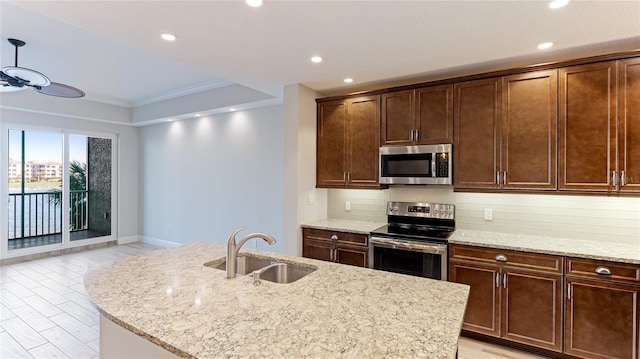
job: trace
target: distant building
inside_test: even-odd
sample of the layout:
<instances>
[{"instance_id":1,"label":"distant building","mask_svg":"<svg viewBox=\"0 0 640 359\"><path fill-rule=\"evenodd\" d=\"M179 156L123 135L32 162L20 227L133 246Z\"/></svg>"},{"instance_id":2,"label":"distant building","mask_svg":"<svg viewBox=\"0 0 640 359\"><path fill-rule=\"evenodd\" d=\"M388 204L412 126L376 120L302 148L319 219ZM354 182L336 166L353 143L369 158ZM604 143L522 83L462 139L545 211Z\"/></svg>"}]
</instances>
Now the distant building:
<instances>
[{"instance_id":1,"label":"distant building","mask_svg":"<svg viewBox=\"0 0 640 359\"><path fill-rule=\"evenodd\" d=\"M28 161L25 165L25 173L24 177L26 181L31 179L42 180L58 179L62 178L62 164L57 162L48 162ZM9 161L8 174L9 180L19 180L22 176L22 162L10 158Z\"/></svg>"}]
</instances>

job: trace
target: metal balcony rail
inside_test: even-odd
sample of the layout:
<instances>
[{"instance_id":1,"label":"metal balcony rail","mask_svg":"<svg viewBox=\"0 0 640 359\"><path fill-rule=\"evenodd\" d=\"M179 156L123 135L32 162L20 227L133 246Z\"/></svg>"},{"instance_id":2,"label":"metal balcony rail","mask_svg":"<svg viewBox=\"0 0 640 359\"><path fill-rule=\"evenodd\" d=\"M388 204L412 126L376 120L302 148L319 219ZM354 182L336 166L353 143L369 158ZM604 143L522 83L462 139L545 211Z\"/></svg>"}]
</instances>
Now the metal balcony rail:
<instances>
[{"instance_id":1,"label":"metal balcony rail","mask_svg":"<svg viewBox=\"0 0 640 359\"><path fill-rule=\"evenodd\" d=\"M9 240L16 239L21 239L54 234L61 234L63 226L62 220L61 199L61 191L41 191L43 192L15 193L9 193L9 231L8 236ZM87 206L88 194L86 190L71 190L70 195L69 209L70 219L69 229L72 232L84 230L88 229L87 220Z\"/></svg>"}]
</instances>

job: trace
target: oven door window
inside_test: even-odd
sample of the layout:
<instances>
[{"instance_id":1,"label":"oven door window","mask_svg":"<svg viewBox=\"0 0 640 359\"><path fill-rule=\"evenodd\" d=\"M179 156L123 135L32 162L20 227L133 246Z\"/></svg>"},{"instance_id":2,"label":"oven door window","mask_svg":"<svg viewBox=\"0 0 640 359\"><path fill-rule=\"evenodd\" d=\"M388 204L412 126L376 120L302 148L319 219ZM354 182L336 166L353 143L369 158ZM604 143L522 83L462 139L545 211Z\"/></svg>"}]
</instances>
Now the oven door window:
<instances>
[{"instance_id":1,"label":"oven door window","mask_svg":"<svg viewBox=\"0 0 640 359\"><path fill-rule=\"evenodd\" d=\"M432 177L431 165L432 159L432 153L420 153L422 154L386 155L381 156L382 165L381 168L383 177Z\"/></svg>"},{"instance_id":2,"label":"oven door window","mask_svg":"<svg viewBox=\"0 0 640 359\"><path fill-rule=\"evenodd\" d=\"M443 279L442 266L443 256L434 254L398 249L373 246L373 265L375 269L404 274L423 277L440 280Z\"/></svg>"}]
</instances>

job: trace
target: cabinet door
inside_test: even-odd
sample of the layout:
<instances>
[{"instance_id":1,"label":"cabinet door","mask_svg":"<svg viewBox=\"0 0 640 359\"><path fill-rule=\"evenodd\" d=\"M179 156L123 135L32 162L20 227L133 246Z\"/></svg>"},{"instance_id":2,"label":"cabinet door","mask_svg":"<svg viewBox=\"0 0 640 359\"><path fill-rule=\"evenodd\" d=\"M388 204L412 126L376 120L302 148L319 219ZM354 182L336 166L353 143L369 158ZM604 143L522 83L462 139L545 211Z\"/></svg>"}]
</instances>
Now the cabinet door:
<instances>
[{"instance_id":1,"label":"cabinet door","mask_svg":"<svg viewBox=\"0 0 640 359\"><path fill-rule=\"evenodd\" d=\"M338 263L345 264L362 267L368 267L368 250L366 247L364 248L340 245L336 245L336 262Z\"/></svg>"},{"instance_id":2,"label":"cabinet door","mask_svg":"<svg viewBox=\"0 0 640 359\"><path fill-rule=\"evenodd\" d=\"M342 100L319 103L317 113L317 172L316 185L319 187L343 187L346 183L346 158L345 154L348 107L346 101Z\"/></svg>"},{"instance_id":3,"label":"cabinet door","mask_svg":"<svg viewBox=\"0 0 640 359\"><path fill-rule=\"evenodd\" d=\"M502 164L503 188L509 189L557 190L557 86L557 70L548 70L505 77L503 82L502 131Z\"/></svg>"},{"instance_id":4,"label":"cabinet door","mask_svg":"<svg viewBox=\"0 0 640 359\"><path fill-rule=\"evenodd\" d=\"M640 192L640 57L635 59L625 60L620 62L620 77L619 81L620 91L620 114L619 129L620 133L619 142L619 169L624 172L624 180L621 184L620 188L621 192Z\"/></svg>"},{"instance_id":5,"label":"cabinet door","mask_svg":"<svg viewBox=\"0 0 640 359\"><path fill-rule=\"evenodd\" d=\"M545 349L562 352L562 275L517 270L513 269L504 269L502 277L502 310L501 337L512 341L530 345Z\"/></svg>"},{"instance_id":6,"label":"cabinet door","mask_svg":"<svg viewBox=\"0 0 640 359\"><path fill-rule=\"evenodd\" d=\"M616 112L617 106L615 62L604 62L560 69L560 179L559 186L560 190L574 190L607 191L615 189L612 178L613 174L616 170Z\"/></svg>"},{"instance_id":7,"label":"cabinet door","mask_svg":"<svg viewBox=\"0 0 640 359\"><path fill-rule=\"evenodd\" d=\"M379 187L379 155L380 133L380 96L369 96L356 99L349 100L348 132L347 153L347 176L348 186L356 188L361 187Z\"/></svg>"},{"instance_id":8,"label":"cabinet door","mask_svg":"<svg viewBox=\"0 0 640 359\"><path fill-rule=\"evenodd\" d=\"M329 242L308 239L304 238L303 241L303 257L327 261L333 261L333 254L332 256L333 248L333 243Z\"/></svg>"},{"instance_id":9,"label":"cabinet door","mask_svg":"<svg viewBox=\"0 0 640 359\"><path fill-rule=\"evenodd\" d=\"M416 105L416 127L418 131L416 144L420 145L427 144L435 144L452 143L453 111L453 85L444 85L419 89L415 91Z\"/></svg>"},{"instance_id":10,"label":"cabinet door","mask_svg":"<svg viewBox=\"0 0 640 359\"><path fill-rule=\"evenodd\" d=\"M414 105L414 90L407 91L403 91L388 93L382 95L382 112L381 116L382 138L382 145L412 145L412 132L415 128Z\"/></svg>"},{"instance_id":11,"label":"cabinet door","mask_svg":"<svg viewBox=\"0 0 640 359\"><path fill-rule=\"evenodd\" d=\"M632 286L606 283L601 281L592 281L567 277L568 291L565 314L565 353L583 358L596 359L612 358L623 359L638 359L638 296L640 288Z\"/></svg>"},{"instance_id":12,"label":"cabinet door","mask_svg":"<svg viewBox=\"0 0 640 359\"><path fill-rule=\"evenodd\" d=\"M450 261L450 267L449 280L453 282L465 284L470 286L470 292L464 319L463 324L463 329L478 333L499 337L500 333L500 278L498 266L479 265L454 261Z\"/></svg>"},{"instance_id":13,"label":"cabinet door","mask_svg":"<svg viewBox=\"0 0 640 359\"><path fill-rule=\"evenodd\" d=\"M459 188L479 189L486 188L500 188L496 177L500 169L500 146L501 78L496 78L480 80L454 84L455 97L454 122L455 133L454 138L454 187Z\"/></svg>"}]
</instances>

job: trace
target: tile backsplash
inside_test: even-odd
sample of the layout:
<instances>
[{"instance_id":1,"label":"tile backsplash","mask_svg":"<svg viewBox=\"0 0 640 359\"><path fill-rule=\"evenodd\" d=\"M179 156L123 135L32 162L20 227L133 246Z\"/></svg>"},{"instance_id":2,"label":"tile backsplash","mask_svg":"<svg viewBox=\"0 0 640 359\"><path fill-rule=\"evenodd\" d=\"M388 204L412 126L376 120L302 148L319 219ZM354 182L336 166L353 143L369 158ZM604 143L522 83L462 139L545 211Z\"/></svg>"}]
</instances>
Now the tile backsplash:
<instances>
[{"instance_id":1,"label":"tile backsplash","mask_svg":"<svg viewBox=\"0 0 640 359\"><path fill-rule=\"evenodd\" d=\"M417 187L399 186L384 190L328 190L328 218L386 222L385 207L388 200L426 202L451 203L456 205L456 228L538 235L565 238L597 240L624 243L640 246L640 197L618 197L558 195L507 194L503 193L471 193L453 192L453 187ZM484 209L491 209L493 213L493 220L489 221L484 220ZM351 211L345 210L345 202L350 202Z\"/></svg>"}]
</instances>

